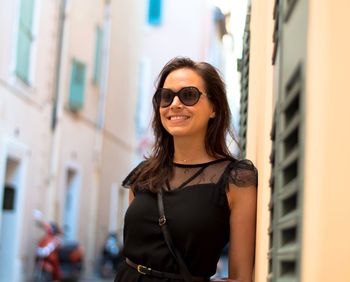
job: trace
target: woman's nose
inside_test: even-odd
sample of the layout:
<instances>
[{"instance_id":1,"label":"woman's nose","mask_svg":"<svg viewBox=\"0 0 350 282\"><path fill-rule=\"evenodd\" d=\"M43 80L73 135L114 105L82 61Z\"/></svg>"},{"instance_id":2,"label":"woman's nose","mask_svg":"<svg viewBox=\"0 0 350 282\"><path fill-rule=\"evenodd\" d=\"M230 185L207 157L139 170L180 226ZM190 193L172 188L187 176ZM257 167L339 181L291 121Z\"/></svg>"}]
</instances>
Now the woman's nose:
<instances>
[{"instance_id":1,"label":"woman's nose","mask_svg":"<svg viewBox=\"0 0 350 282\"><path fill-rule=\"evenodd\" d=\"M178 96L175 96L170 106L172 108L179 108L183 106L183 105Z\"/></svg>"}]
</instances>

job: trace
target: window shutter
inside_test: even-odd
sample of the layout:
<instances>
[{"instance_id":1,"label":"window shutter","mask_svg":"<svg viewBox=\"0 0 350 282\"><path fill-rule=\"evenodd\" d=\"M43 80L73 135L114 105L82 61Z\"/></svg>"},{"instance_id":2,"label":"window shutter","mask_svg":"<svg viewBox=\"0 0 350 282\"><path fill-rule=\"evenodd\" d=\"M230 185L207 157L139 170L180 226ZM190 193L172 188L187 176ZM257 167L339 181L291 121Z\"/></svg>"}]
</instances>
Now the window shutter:
<instances>
[{"instance_id":1,"label":"window shutter","mask_svg":"<svg viewBox=\"0 0 350 282\"><path fill-rule=\"evenodd\" d=\"M273 37L273 49L272 60L272 64L275 64L278 48L280 37L280 22L279 24L280 18L280 5L279 0L275 0L274 8L273 13L274 24Z\"/></svg>"},{"instance_id":2,"label":"window shutter","mask_svg":"<svg viewBox=\"0 0 350 282\"><path fill-rule=\"evenodd\" d=\"M149 0L148 19L148 23L151 25L159 25L161 24L162 10L162 0Z\"/></svg>"},{"instance_id":3,"label":"window shutter","mask_svg":"<svg viewBox=\"0 0 350 282\"><path fill-rule=\"evenodd\" d=\"M95 53L94 64L93 83L97 85L98 85L100 81L101 71L101 67L102 51L102 47L103 33L102 29L98 26L96 28L96 34Z\"/></svg>"},{"instance_id":4,"label":"window shutter","mask_svg":"<svg viewBox=\"0 0 350 282\"><path fill-rule=\"evenodd\" d=\"M26 26L29 29L27 30L31 30L33 22L33 16L34 4L34 0L23 0L21 1L20 16L21 20L25 27Z\"/></svg>"},{"instance_id":5,"label":"window shutter","mask_svg":"<svg viewBox=\"0 0 350 282\"><path fill-rule=\"evenodd\" d=\"M276 107L271 134L272 144L272 151L270 156L270 160L272 167L272 174L270 179L271 197L271 201L269 207L270 211L269 244L269 251L268 256L269 260L268 281L297 281L298 274L297 269L299 264L300 242L300 196L302 184L299 171L301 158L300 129L301 116L300 109L300 97L302 89L301 84L301 73L299 67L294 74L289 80L286 87L285 97L280 99Z\"/></svg>"},{"instance_id":6,"label":"window shutter","mask_svg":"<svg viewBox=\"0 0 350 282\"><path fill-rule=\"evenodd\" d=\"M72 65L72 69L70 87L69 104L69 108L73 111L77 111L81 109L82 109L84 102L85 82L86 78L86 68L85 64L76 60L74 60Z\"/></svg>"},{"instance_id":7,"label":"window shutter","mask_svg":"<svg viewBox=\"0 0 350 282\"><path fill-rule=\"evenodd\" d=\"M272 147L272 152L270 158L272 169L272 175L270 181L271 192L270 213L270 219L271 219L269 231L270 240L269 259L269 272L268 281L299 281L300 249L301 207L301 196L303 184L301 173L303 151L301 142L302 128L302 122L301 101L303 93L302 78L302 66L299 64L297 68L288 80L285 86L284 95L280 98L276 108L272 132L271 131Z\"/></svg>"},{"instance_id":8,"label":"window shutter","mask_svg":"<svg viewBox=\"0 0 350 282\"><path fill-rule=\"evenodd\" d=\"M18 77L24 81L24 82L29 83L30 58L32 41L33 41L33 35L32 28L33 22L34 0L22 0L20 6L20 14L17 44L16 72Z\"/></svg>"},{"instance_id":9,"label":"window shutter","mask_svg":"<svg viewBox=\"0 0 350 282\"><path fill-rule=\"evenodd\" d=\"M272 172L270 180L271 193L270 210L269 245L268 282L295 282L300 281L301 240L303 192L303 174L304 150L303 146L304 128L304 74L306 51L306 28L307 20L305 11L307 0L276 1L274 15L275 23L273 60L279 79L276 86L276 102L271 136L272 142L272 151L270 157ZM297 28L300 32L296 35L291 27ZM296 3L301 4L296 7Z\"/></svg>"},{"instance_id":10,"label":"window shutter","mask_svg":"<svg viewBox=\"0 0 350 282\"><path fill-rule=\"evenodd\" d=\"M240 110L239 134L239 142L241 147L242 153L242 157L246 156L247 132L248 107L249 80L249 61L250 53L250 31L249 27L250 21L250 11L248 11L243 39L243 51L242 58L239 64L239 68L241 75L241 87Z\"/></svg>"}]
</instances>

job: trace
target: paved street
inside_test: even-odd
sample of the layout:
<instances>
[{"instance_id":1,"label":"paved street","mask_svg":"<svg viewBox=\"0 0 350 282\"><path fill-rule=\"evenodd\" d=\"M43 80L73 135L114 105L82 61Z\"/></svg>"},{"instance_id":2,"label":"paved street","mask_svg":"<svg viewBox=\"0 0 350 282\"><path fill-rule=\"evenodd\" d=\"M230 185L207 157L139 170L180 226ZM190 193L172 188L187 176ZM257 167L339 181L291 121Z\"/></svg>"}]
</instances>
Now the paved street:
<instances>
[{"instance_id":1,"label":"paved street","mask_svg":"<svg viewBox=\"0 0 350 282\"><path fill-rule=\"evenodd\" d=\"M93 275L95 276L90 276L82 278L80 281L81 282L113 282L113 279L103 279L97 275Z\"/></svg>"}]
</instances>

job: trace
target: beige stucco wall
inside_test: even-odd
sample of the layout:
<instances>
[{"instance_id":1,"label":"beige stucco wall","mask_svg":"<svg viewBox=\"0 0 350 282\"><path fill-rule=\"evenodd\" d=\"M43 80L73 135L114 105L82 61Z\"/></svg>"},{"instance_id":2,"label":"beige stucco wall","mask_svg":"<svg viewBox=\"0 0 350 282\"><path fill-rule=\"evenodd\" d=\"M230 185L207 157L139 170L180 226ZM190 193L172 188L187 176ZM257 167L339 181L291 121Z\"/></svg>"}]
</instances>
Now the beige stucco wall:
<instances>
[{"instance_id":1,"label":"beige stucco wall","mask_svg":"<svg viewBox=\"0 0 350 282\"><path fill-rule=\"evenodd\" d=\"M350 61L350 39L348 35L348 27L350 23L348 13L350 6L349 1L319 1L309 0L309 7L308 46L307 54L306 113L305 156L305 174L302 252L302 281L348 281L350 277L349 263L350 259L350 226L348 222L348 216L350 212L349 200L350 196L348 180L349 171L350 141L349 125L350 117L349 107L350 103L349 71Z\"/></svg>"},{"instance_id":2,"label":"beige stucco wall","mask_svg":"<svg viewBox=\"0 0 350 282\"><path fill-rule=\"evenodd\" d=\"M121 215L124 211L120 210L118 214L111 213L111 186L120 184L121 180L133 166L135 149L134 122L137 83L138 51L140 47L138 43L140 22L143 18L143 7L139 5L139 1L112 1L112 7L109 12L112 26L110 38L109 61L107 84L107 98L105 108L105 124L101 131L96 126L101 89L92 83L95 49L95 31L96 25L104 26L106 13L105 8L105 1L93 1L75 0L67 1L59 86L58 122L54 135L51 130L52 99L55 92L59 12L59 0L36 1L37 5L35 13L35 35L33 63L30 86L26 86L14 76L16 32L18 17L18 1L10 1L3 4L0 13L1 22L0 29L0 108L0 156L4 155L6 143L9 139L27 148L27 158L24 199L20 212L21 216L21 231L18 242L20 249L19 255L21 278L29 277L33 268L35 247L37 241L42 232L34 224L32 213L34 209L42 210L45 218L62 224L66 189L66 175L69 168L77 169L80 179L77 224L77 238L85 250L85 272L92 272L98 259L100 248L114 220L119 231L122 225ZM73 58L83 61L87 67L84 108L76 115L67 108L71 73L71 64ZM126 209L127 193L116 193L123 199L117 199L116 203L123 203ZM0 164L0 174L5 172Z\"/></svg>"},{"instance_id":3,"label":"beige stucco wall","mask_svg":"<svg viewBox=\"0 0 350 282\"><path fill-rule=\"evenodd\" d=\"M268 230L269 224L269 215L268 206L270 198L270 192L269 181L271 173L271 168L269 164L269 158L271 151L271 147L270 134L272 122L273 93L272 84L272 66L271 62L272 52L272 34L273 26L272 17L273 1L252 1L251 6L251 22L250 27L251 33L249 82L247 144L247 158L252 160L258 169L259 175L257 229L255 275L255 282L266 281L267 273Z\"/></svg>"},{"instance_id":4,"label":"beige stucco wall","mask_svg":"<svg viewBox=\"0 0 350 282\"><path fill-rule=\"evenodd\" d=\"M67 165L71 164L78 169L81 179L79 194L79 208L77 224L77 238L83 245L86 251L85 271L89 273L94 270L104 241L111 226L111 222L120 231L122 222L117 220L118 214L111 211L112 186L120 185L122 179L133 166L135 146L134 125L135 106L137 87L138 45L141 8L137 1L111 1L111 5L107 9L104 1L95 1L76 0L68 2L66 15L61 87L62 105L62 114L60 118L58 142L58 172L56 181L55 204L55 217L62 222L63 218L65 187L64 181ZM71 73L71 64L73 57L85 63L87 67L87 71L84 106L82 110L77 113L73 113L67 108ZM98 25L105 29L107 23L105 34L110 39L102 53L107 56L107 63L104 67L107 72L107 77L101 79L101 84L106 83L103 87L94 85L92 81L94 64L96 27ZM106 97L102 109L104 113L104 122L101 129L96 128L99 112L101 97ZM127 192L123 197L127 200ZM115 199L118 203L123 200Z\"/></svg>"},{"instance_id":5,"label":"beige stucco wall","mask_svg":"<svg viewBox=\"0 0 350 282\"><path fill-rule=\"evenodd\" d=\"M45 214L51 135L50 127L52 106L51 101L53 92L55 65L57 18L58 1L51 1L36 1L35 9L34 32L35 36L32 51L32 59L30 75L30 85L26 85L16 77L14 72L15 68L17 34L19 15L19 1L6 1L2 3L0 13L0 100L0 179L2 180L6 169L4 163L9 145L19 149L24 148L24 153L23 157L25 170L20 188L22 197L21 205L17 207L19 223L19 234L14 234L19 248L15 262L17 275L15 279L23 279L32 273L34 258L35 246L40 231L34 224L33 209L41 209ZM3 185L1 181L1 201L3 196Z\"/></svg>"},{"instance_id":6,"label":"beige stucco wall","mask_svg":"<svg viewBox=\"0 0 350 282\"><path fill-rule=\"evenodd\" d=\"M100 248L110 228L115 228L122 236L123 216L127 205L128 193L120 194L120 185L122 181L135 164L136 158L136 132L135 128L136 104L136 98L138 94L139 82L139 63L141 44L140 45L142 23L144 19L144 5L137 0L126 1L119 0L115 1L111 1L111 20L109 58L108 86L105 107L105 123L103 131L103 145L101 155L101 173L100 192L98 201L99 205L97 217L99 225L96 231L96 244L100 252ZM115 206L112 205L112 197L116 197L115 202ZM113 187L116 187L116 196L112 191Z\"/></svg>"},{"instance_id":7,"label":"beige stucco wall","mask_svg":"<svg viewBox=\"0 0 350 282\"><path fill-rule=\"evenodd\" d=\"M96 26L103 26L104 12L104 1L89 1L75 0L67 2L65 13L64 29L59 86L58 121L55 131L51 162L51 172L54 176L51 188L51 196L48 200L51 206L51 214L55 220L61 224L64 222L65 199L67 192L67 174L69 169L73 169L77 174L79 179L77 212L76 219L76 238L82 245L85 251L85 272L91 273L96 259L95 248L96 219L98 192L100 181L96 174L99 158L99 149L97 145L98 136L96 125L98 111L99 87L93 83L94 60L96 39ZM68 107L68 102L73 58L86 64L86 76L83 108L77 113L72 113Z\"/></svg>"}]
</instances>

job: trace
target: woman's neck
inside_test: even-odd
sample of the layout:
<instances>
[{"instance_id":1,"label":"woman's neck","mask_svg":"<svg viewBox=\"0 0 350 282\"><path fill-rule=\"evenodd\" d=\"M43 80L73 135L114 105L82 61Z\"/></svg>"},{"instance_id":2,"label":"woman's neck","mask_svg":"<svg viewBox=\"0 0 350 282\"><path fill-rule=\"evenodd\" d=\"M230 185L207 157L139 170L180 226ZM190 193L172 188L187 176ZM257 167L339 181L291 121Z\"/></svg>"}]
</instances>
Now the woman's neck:
<instances>
[{"instance_id":1,"label":"woman's neck","mask_svg":"<svg viewBox=\"0 0 350 282\"><path fill-rule=\"evenodd\" d=\"M179 138L174 138L174 157L173 162L181 164L193 164L204 163L209 161L216 160L207 153L203 140L195 140L192 138L181 138L177 137Z\"/></svg>"}]
</instances>

